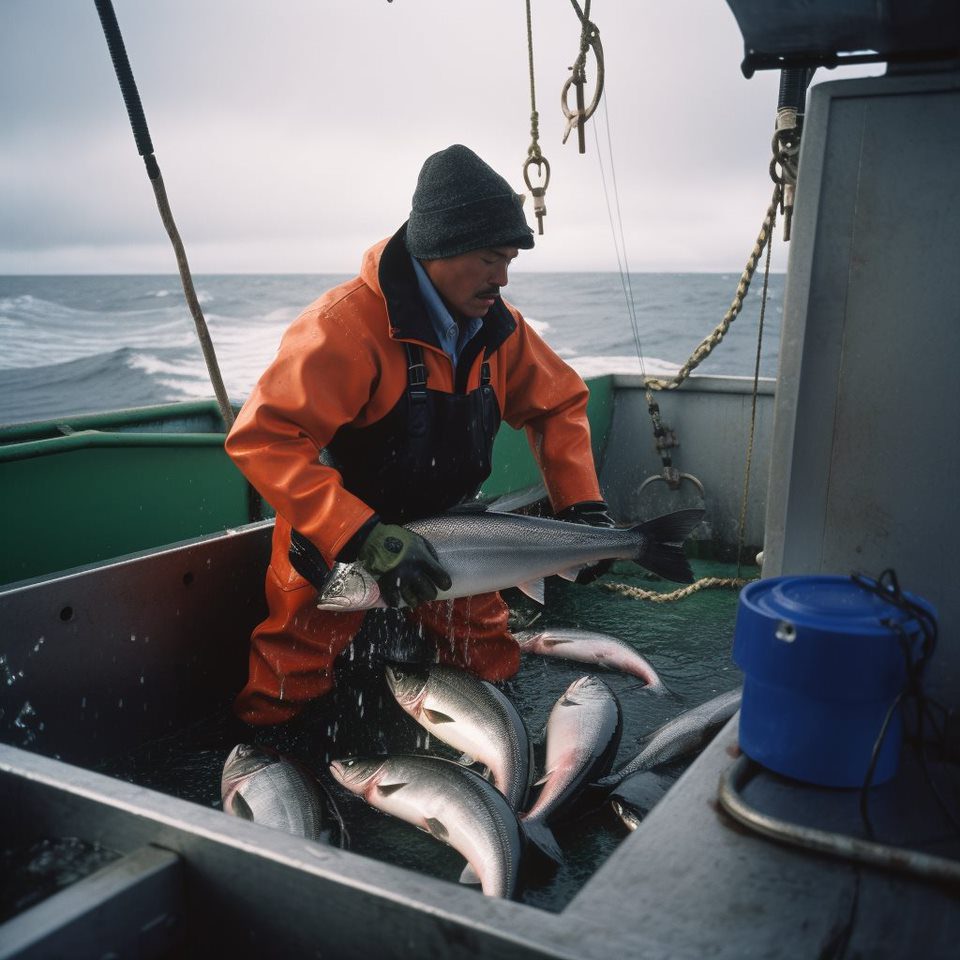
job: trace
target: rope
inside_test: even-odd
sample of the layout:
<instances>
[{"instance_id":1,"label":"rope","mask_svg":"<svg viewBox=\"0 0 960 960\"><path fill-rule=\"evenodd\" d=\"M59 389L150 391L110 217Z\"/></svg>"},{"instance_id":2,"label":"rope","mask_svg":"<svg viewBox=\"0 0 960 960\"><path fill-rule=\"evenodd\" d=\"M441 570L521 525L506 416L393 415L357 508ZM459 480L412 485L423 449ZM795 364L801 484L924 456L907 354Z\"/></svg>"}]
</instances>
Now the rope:
<instances>
[{"instance_id":1,"label":"rope","mask_svg":"<svg viewBox=\"0 0 960 960\"><path fill-rule=\"evenodd\" d=\"M541 154L539 142L538 112L536 106L534 61L532 27L531 0L526 0L526 17L528 52L528 61L531 109L531 143L528 149L528 156L540 158Z\"/></svg>"},{"instance_id":2,"label":"rope","mask_svg":"<svg viewBox=\"0 0 960 960\"><path fill-rule=\"evenodd\" d=\"M222 418L228 431L235 419L220 372L211 338L195 292L184 248L172 215L159 167L154 152L142 106L111 0L95 0L95 4L127 110L138 151L143 158L156 198L162 221L173 246L186 299L194 321L203 354Z\"/></svg>"},{"instance_id":3,"label":"rope","mask_svg":"<svg viewBox=\"0 0 960 960\"><path fill-rule=\"evenodd\" d=\"M645 378L645 386L655 390L668 390L677 388L724 338L731 324L740 313L752 279L762 254L769 242L776 216L782 197L782 186L777 182L756 241L738 284L732 304L717 327L701 342L679 372L670 379L652 378Z\"/></svg>"},{"instance_id":4,"label":"rope","mask_svg":"<svg viewBox=\"0 0 960 960\"><path fill-rule=\"evenodd\" d=\"M735 578L718 578L714 577L702 578L686 587L667 593L647 590L622 583L600 583L600 587L610 592L635 599L661 603L678 601L704 589L718 588L731 589L739 589L756 578L745 579L739 577Z\"/></svg>"},{"instance_id":5,"label":"rope","mask_svg":"<svg viewBox=\"0 0 960 960\"><path fill-rule=\"evenodd\" d=\"M233 425L235 418L217 360L214 347L194 286L184 247L170 209L162 177L158 169L157 176L150 181L153 188L162 221L173 247L186 300L195 324L197 334L208 372L222 418L228 431Z\"/></svg>"},{"instance_id":6,"label":"rope","mask_svg":"<svg viewBox=\"0 0 960 960\"><path fill-rule=\"evenodd\" d=\"M550 166L539 145L539 115L536 107L531 5L530 0L526 0L526 14L531 112L531 141L523 168L523 177L534 203L534 212L538 222L538 233L543 235L543 218L546 214L545 194L550 178ZM530 180L529 170L530 166L535 166L543 181L535 187Z\"/></svg>"},{"instance_id":7,"label":"rope","mask_svg":"<svg viewBox=\"0 0 960 960\"><path fill-rule=\"evenodd\" d=\"M580 49L571 72L561 91L561 106L568 123L562 138L562 143L566 142L572 129L576 127L578 135L578 149L580 154L585 154L584 123L594 114L602 95L605 73L603 51L598 28L589 18L591 0L586 0L582 11L576 0L570 1L581 23ZM592 46L597 66L597 77L595 91L589 107L585 107L583 91L586 80L585 68L587 52ZM576 85L576 95L577 107L575 111L570 110L566 102L568 91L571 84Z\"/></svg>"},{"instance_id":8,"label":"rope","mask_svg":"<svg viewBox=\"0 0 960 960\"><path fill-rule=\"evenodd\" d=\"M749 491L753 448L754 444L759 374L765 313L767 303L772 244L772 222L771 233L767 245L763 289L762 293L752 394L751 411L745 467L743 491L738 528L737 569L737 578L741 573L742 554L744 543L746 515Z\"/></svg>"}]
</instances>

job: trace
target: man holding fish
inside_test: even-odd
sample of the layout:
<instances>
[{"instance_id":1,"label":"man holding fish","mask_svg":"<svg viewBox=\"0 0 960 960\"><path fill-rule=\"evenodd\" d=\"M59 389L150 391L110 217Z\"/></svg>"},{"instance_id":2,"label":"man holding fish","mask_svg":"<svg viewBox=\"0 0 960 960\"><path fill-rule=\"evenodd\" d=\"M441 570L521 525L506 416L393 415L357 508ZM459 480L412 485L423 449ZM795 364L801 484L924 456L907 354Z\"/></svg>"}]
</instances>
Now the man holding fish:
<instances>
[{"instance_id":1,"label":"man holding fish","mask_svg":"<svg viewBox=\"0 0 960 960\"><path fill-rule=\"evenodd\" d=\"M333 662L360 629L366 606L407 607L407 618L437 645L439 660L491 681L505 680L519 669L520 651L507 626L508 610L497 589L473 589L469 577L452 576L452 552L446 558L428 529L407 526L472 499L490 473L493 441L501 422L525 429L545 482L555 516L570 523L608 529L614 526L600 493L591 449L585 384L500 295L514 257L535 244L518 198L507 182L467 147L454 145L429 157L421 168L408 221L392 236L367 250L358 276L320 296L286 331L277 354L252 391L228 437L225 449L277 513L266 585L269 614L252 634L248 682L236 700L235 713L248 724L265 725L286 721L333 686ZM596 577L615 556L640 554L664 536L658 529L643 546L580 541L563 566L576 569L580 583ZM355 571L376 597L363 605L317 601L337 567ZM665 532L670 543L682 541L695 522ZM689 570L672 558L664 573L685 579Z\"/></svg>"}]
</instances>

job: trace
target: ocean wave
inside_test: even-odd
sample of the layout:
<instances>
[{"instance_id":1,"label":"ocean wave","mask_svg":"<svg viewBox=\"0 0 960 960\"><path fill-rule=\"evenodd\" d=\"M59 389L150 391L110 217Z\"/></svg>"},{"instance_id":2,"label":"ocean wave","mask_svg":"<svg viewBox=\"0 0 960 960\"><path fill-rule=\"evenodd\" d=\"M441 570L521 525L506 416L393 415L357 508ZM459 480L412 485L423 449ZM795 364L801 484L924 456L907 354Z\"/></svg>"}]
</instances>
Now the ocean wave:
<instances>
[{"instance_id":1,"label":"ocean wave","mask_svg":"<svg viewBox=\"0 0 960 960\"><path fill-rule=\"evenodd\" d=\"M535 319L524 314L524 320L529 326L533 328L535 332L542 336L546 333L551 330L551 326L549 322Z\"/></svg>"},{"instance_id":2,"label":"ocean wave","mask_svg":"<svg viewBox=\"0 0 960 960\"><path fill-rule=\"evenodd\" d=\"M197 342L193 323L185 307L175 306L138 310L103 312L77 308L25 294L0 300L0 323L5 328L4 349L0 355L0 369L33 368L106 354L118 348L118 343L131 348L183 348Z\"/></svg>"},{"instance_id":3,"label":"ocean wave","mask_svg":"<svg viewBox=\"0 0 960 960\"><path fill-rule=\"evenodd\" d=\"M135 354L130 348L124 347L110 352L45 366L0 370L0 422L6 424L163 403L194 398L196 393L177 382L164 383L146 373L134 361ZM208 384L206 394L212 393Z\"/></svg>"},{"instance_id":4,"label":"ocean wave","mask_svg":"<svg viewBox=\"0 0 960 960\"><path fill-rule=\"evenodd\" d=\"M172 290L165 288L161 288L157 290L149 290L142 296L150 298L166 298L170 296L182 295L182 289L176 289ZM202 305L209 303L214 302L214 296L208 292L203 290L195 290L198 303Z\"/></svg>"}]
</instances>

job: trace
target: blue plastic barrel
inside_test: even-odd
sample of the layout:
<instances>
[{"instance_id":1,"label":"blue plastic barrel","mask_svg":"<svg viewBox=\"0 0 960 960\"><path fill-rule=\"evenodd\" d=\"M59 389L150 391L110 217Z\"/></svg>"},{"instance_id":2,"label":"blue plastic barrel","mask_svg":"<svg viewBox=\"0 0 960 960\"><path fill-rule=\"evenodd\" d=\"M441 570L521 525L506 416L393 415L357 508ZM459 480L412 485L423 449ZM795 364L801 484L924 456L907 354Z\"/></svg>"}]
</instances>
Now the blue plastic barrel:
<instances>
[{"instance_id":1,"label":"blue plastic barrel","mask_svg":"<svg viewBox=\"0 0 960 960\"><path fill-rule=\"evenodd\" d=\"M740 593L732 657L745 674L739 724L740 746L744 753L774 772L822 786L861 787L886 715L906 683L906 659L894 622L911 638L920 638L920 627L911 614L844 576L817 575L777 577L751 582ZM888 724L871 783L878 784L893 777L897 770L902 737L899 709ZM933 614L930 604L911 594L903 595Z\"/></svg>"}]
</instances>

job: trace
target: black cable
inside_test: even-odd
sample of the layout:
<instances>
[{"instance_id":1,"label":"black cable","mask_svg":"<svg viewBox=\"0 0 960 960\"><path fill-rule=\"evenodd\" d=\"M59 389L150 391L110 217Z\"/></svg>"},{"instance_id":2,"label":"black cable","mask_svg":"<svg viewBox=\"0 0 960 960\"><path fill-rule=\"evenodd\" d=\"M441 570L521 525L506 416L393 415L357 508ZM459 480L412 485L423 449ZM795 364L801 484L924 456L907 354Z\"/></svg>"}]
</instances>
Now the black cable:
<instances>
[{"instance_id":1,"label":"black cable","mask_svg":"<svg viewBox=\"0 0 960 960\"><path fill-rule=\"evenodd\" d=\"M902 621L882 617L880 623L896 635L904 661L905 684L887 711L872 750L870 762L860 790L860 811L868 838L873 839L874 833L869 816L869 792L878 757L897 707L906 700L912 700L916 710L916 730L908 739L916 751L924 779L948 821L960 833L960 821L950 809L933 780L926 757L925 721L929 722L939 746L941 758L947 758L946 733L949 710L926 695L923 688L923 672L937 645L938 635L938 620L928 609L904 595L894 570L890 567L874 580L857 573L850 574L853 582L890 603L907 616L918 629L909 634ZM931 710L935 707L944 715L944 725L939 728Z\"/></svg>"}]
</instances>

